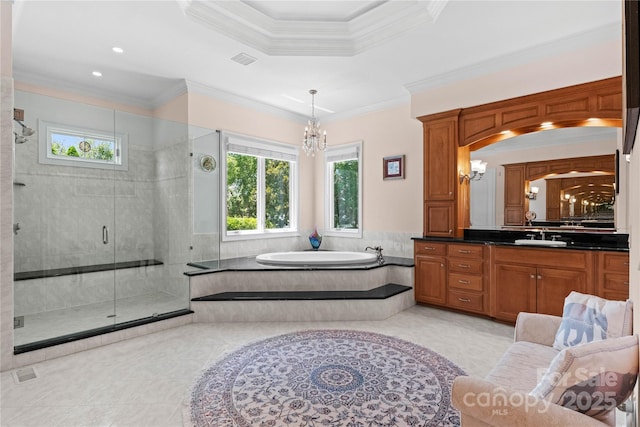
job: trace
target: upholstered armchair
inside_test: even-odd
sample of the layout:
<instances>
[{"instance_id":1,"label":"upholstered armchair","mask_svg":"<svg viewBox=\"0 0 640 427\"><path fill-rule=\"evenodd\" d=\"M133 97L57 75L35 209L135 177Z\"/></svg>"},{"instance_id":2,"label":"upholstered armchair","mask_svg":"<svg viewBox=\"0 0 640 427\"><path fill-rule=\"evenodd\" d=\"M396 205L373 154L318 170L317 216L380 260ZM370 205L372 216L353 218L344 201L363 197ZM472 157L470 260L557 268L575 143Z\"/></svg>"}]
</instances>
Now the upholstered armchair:
<instances>
[{"instance_id":1,"label":"upholstered armchair","mask_svg":"<svg viewBox=\"0 0 640 427\"><path fill-rule=\"evenodd\" d=\"M564 336L562 328L567 326L567 298L565 302L565 315L561 317L541 314L519 313L515 327L514 342L496 365L485 378L462 376L455 379L452 391L452 404L460 411L462 427L511 426L564 426L615 426L615 406L627 398L635 383L638 371L638 336L631 334L631 301L609 303L599 297L596 302L609 308L616 304L618 318L609 322L610 331L606 334L597 327L589 332L602 335L603 339L558 349L558 340ZM598 298L575 293L574 299ZM580 334L569 330L570 339L575 340ZM601 378L609 378L608 383Z\"/></svg>"}]
</instances>

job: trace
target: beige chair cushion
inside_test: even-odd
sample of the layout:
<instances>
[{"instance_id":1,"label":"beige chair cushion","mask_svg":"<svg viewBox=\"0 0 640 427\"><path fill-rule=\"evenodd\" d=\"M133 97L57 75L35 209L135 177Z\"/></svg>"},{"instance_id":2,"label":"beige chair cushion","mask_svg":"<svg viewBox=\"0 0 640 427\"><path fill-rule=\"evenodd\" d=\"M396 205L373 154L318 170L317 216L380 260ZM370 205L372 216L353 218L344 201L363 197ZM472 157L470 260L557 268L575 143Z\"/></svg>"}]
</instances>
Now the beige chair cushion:
<instances>
[{"instance_id":1,"label":"beige chair cushion","mask_svg":"<svg viewBox=\"0 0 640 427\"><path fill-rule=\"evenodd\" d=\"M553 346L559 351L578 344L630 335L632 331L632 304L631 300L623 301L614 301L573 291L565 299L562 321L556 334Z\"/></svg>"},{"instance_id":2,"label":"beige chair cushion","mask_svg":"<svg viewBox=\"0 0 640 427\"><path fill-rule=\"evenodd\" d=\"M551 362L559 352L551 347L524 341L520 341L512 344L497 364L487 375L485 379L499 386L507 386L513 389L527 393L536 385L541 375L549 366Z\"/></svg>"},{"instance_id":3,"label":"beige chair cushion","mask_svg":"<svg viewBox=\"0 0 640 427\"><path fill-rule=\"evenodd\" d=\"M529 394L594 417L602 416L629 397L633 390L638 372L638 335L614 338L578 345L563 350L555 357L537 385Z\"/></svg>"}]
</instances>

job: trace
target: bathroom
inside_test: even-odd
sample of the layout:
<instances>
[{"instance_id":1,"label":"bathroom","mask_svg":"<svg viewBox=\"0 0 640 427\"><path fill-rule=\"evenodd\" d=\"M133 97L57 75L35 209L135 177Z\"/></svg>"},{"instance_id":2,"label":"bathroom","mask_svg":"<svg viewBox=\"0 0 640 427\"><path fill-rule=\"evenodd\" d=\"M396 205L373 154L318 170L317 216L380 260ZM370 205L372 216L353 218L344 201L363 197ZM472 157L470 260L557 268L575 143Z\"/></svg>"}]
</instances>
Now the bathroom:
<instances>
[{"instance_id":1,"label":"bathroom","mask_svg":"<svg viewBox=\"0 0 640 427\"><path fill-rule=\"evenodd\" d=\"M299 152L298 231L295 236L225 241L220 232L220 167L205 171L201 164L203 156L211 156L220 165L220 129L230 129L241 135L249 133L236 117L246 117L270 139L298 145L299 121L265 114L257 108L244 108L189 89L184 82L178 85L184 92L165 104L152 109L107 102L101 99L24 84L15 79L14 106L25 117L13 124L17 135L22 135L20 123L34 130L33 134L15 141L14 198L14 323L14 343L16 355L67 341L188 314L190 306L188 269L190 263L251 256L267 252L308 249L308 236L317 224L324 224L323 176L313 171L323 169L322 156L312 157ZM420 232L419 208L390 210L399 194L410 191L410 182L419 182L420 145L410 143L420 140L420 125L407 120L406 107L382 115L388 123L403 115L402 125L395 125L399 132L412 134L400 144L409 169L404 180L383 180L380 165L384 156L396 153L381 145L375 126L364 126L368 135L328 124L331 145L339 145L363 139L363 238L324 236L321 248L363 252L366 246L381 246L386 256L412 257L412 237ZM121 155L113 164L95 167L95 162L81 165L75 159L47 160L48 140L53 132L77 133L89 141L93 131L114 137ZM409 221L401 222L383 220L408 214ZM377 193L385 197L367 197L367 190Z\"/></svg>"},{"instance_id":2,"label":"bathroom","mask_svg":"<svg viewBox=\"0 0 640 427\"><path fill-rule=\"evenodd\" d=\"M211 141L211 153L216 154L216 130L223 130L271 140L299 147L307 118L287 113L185 80L164 80L164 88L153 100L117 99L99 83L81 92L54 82L30 81L27 76L16 73L3 86L3 104L24 110L24 123L36 131L25 143L15 145L13 135L3 133L3 177L19 185L2 191L3 209L8 206L15 215L8 224L9 235L3 235L3 249L14 254L15 273L68 267L75 264L58 264L56 257L88 265L134 261L157 260L163 264L93 273L106 287L86 293L100 296L112 308L89 326L71 325L75 332L103 326L104 321L115 328L123 314L118 305L120 296L130 298L158 291L175 298L175 304L167 308L144 307L135 314L137 320L188 309L188 280L183 274L188 262L234 258L275 251L308 248L307 236L315 226L325 235L321 248L360 251L367 246L383 246L385 255L412 257L412 238L422 233L422 126L414 117L464 105L488 101L480 83L473 82L452 93L443 94L422 88L414 88L412 94L351 116L322 121L331 148L361 140L363 165L362 238L333 237L325 234L325 188L322 156L308 157L300 150L298 236L266 239L225 241L214 230L198 233L194 225L194 206L204 200L219 200L219 186L213 185L205 196L195 195L198 156ZM38 164L38 142L41 135L39 120L86 127L85 116L70 111L91 110L99 117L97 129L129 134L129 170L98 171L80 168L66 181L72 183L74 200L81 197L110 204L96 216L97 204L54 213L43 209L74 208L73 204L64 207L61 199L47 201L34 198L48 193L59 194L46 188L45 175L31 176ZM2 317L3 369L41 357L30 351L13 357L13 346L27 343L13 341L15 330L8 326L27 302L38 304L46 301L46 290L38 290L31 295L18 288L26 283L13 282L13 272L4 269L2 279L3 304ZM56 295L57 306L73 307L76 300L83 305L77 294L98 282L84 280L59 285L70 292ZM383 157L403 155L405 160L405 179L383 180ZM82 246L71 246L69 230L82 237L90 223L96 230ZM42 241L33 234L34 225L42 226L48 213L61 223L59 228L39 229ZM506 89L493 91L489 100L514 96ZM74 104L63 118L59 116L58 102ZM533 84L524 81L517 87L524 92L540 90ZM21 132L19 125L9 120L2 127ZM571 84L571 78L558 78L557 85ZM142 84L158 78L138 75ZM62 243L70 245L63 254L55 248ZM8 160L15 149L15 171ZM46 111L44 99L55 105L51 111ZM13 236L11 224L19 224L20 229ZM36 102L29 104L24 97L37 98ZM106 338L88 344L107 342ZM148 279L154 286L142 284Z\"/></svg>"}]
</instances>

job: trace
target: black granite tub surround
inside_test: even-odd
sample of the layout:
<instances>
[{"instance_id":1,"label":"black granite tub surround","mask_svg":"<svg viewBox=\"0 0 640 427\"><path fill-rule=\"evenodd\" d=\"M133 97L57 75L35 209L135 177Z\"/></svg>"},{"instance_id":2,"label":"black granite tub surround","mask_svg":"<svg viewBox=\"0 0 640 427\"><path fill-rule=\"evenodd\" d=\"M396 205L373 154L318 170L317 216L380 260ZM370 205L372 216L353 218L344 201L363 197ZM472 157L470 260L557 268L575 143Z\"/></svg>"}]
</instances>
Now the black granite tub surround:
<instances>
[{"instance_id":1,"label":"black granite tub surround","mask_svg":"<svg viewBox=\"0 0 640 427\"><path fill-rule=\"evenodd\" d=\"M193 276L218 272L229 271L277 271L300 270L367 270L389 266L414 267L414 259L384 255L384 264L373 263L361 265L311 266L302 265L298 266L276 266L261 264L256 261L255 256L224 259L217 261L209 261L191 262L186 265L197 268L199 269L183 273L188 276Z\"/></svg>"},{"instance_id":2,"label":"black granite tub surround","mask_svg":"<svg viewBox=\"0 0 640 427\"><path fill-rule=\"evenodd\" d=\"M386 299L401 293L411 290L411 287L397 284L391 283L367 290L349 290L317 291L300 290L296 291L245 291L225 292L194 298L191 301L262 301L311 300L352 300L375 299Z\"/></svg>"}]
</instances>

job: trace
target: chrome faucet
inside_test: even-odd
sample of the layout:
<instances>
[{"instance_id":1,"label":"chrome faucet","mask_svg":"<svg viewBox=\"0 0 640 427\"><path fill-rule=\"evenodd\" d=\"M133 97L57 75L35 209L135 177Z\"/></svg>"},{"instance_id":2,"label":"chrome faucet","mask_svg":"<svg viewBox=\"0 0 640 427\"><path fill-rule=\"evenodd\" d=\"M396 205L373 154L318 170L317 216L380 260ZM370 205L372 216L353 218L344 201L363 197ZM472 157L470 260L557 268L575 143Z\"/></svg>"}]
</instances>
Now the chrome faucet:
<instances>
[{"instance_id":1,"label":"chrome faucet","mask_svg":"<svg viewBox=\"0 0 640 427\"><path fill-rule=\"evenodd\" d=\"M370 249L376 252L378 265L379 264L382 265L385 261L382 254L383 248L380 246L372 247L368 246L365 248L365 252Z\"/></svg>"},{"instance_id":2,"label":"chrome faucet","mask_svg":"<svg viewBox=\"0 0 640 427\"><path fill-rule=\"evenodd\" d=\"M541 240L545 240L545 230L543 229L540 230L541 236Z\"/></svg>"}]
</instances>

